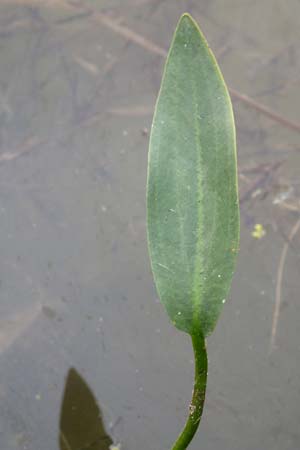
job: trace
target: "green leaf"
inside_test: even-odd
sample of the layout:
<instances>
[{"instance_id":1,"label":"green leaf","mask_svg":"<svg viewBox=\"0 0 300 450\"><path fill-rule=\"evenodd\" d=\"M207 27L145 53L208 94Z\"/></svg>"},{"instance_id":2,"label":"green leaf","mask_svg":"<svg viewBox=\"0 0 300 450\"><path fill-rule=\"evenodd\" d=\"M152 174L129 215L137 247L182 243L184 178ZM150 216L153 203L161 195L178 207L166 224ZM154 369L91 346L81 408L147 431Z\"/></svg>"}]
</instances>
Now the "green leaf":
<instances>
[{"instance_id":1,"label":"green leaf","mask_svg":"<svg viewBox=\"0 0 300 450\"><path fill-rule=\"evenodd\" d=\"M205 337L213 330L230 287L238 248L239 232L235 130L231 102L225 83L215 59L196 23L188 14L184 14L179 21L170 49L156 106L150 140L147 192L148 239L151 263L158 294L175 326L191 335L201 332Z\"/></svg>"}]
</instances>

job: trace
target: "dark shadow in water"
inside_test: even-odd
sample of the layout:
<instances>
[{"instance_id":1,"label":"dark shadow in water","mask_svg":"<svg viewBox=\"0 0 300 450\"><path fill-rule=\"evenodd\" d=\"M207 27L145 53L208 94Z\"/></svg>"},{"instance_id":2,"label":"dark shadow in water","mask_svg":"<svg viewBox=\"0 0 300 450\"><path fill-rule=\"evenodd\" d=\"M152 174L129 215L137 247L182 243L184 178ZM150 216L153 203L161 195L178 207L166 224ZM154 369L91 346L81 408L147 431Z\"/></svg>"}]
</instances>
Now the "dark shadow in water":
<instances>
[{"instance_id":1,"label":"dark shadow in water","mask_svg":"<svg viewBox=\"0 0 300 450\"><path fill-rule=\"evenodd\" d=\"M106 433L102 418L102 413L90 388L84 380L73 367L68 371L61 409L59 429L59 444L60 450L108 450L113 441L110 436Z\"/></svg>"}]
</instances>

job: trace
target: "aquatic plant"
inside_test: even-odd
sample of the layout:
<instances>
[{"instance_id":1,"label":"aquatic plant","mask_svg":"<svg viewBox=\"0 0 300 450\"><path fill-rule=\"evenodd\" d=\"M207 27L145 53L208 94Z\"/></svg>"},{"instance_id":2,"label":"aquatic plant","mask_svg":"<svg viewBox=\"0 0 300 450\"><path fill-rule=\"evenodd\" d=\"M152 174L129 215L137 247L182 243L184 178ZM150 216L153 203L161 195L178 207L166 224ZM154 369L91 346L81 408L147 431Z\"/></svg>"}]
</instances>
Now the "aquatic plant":
<instances>
[{"instance_id":1,"label":"aquatic plant","mask_svg":"<svg viewBox=\"0 0 300 450\"><path fill-rule=\"evenodd\" d=\"M237 184L235 129L231 101L219 67L203 35L190 15L185 13L178 23L169 52L156 105L150 139L147 190L147 220L148 240L151 265L158 294L172 322L179 329L191 335L195 358L195 382L186 425L173 446L173 450L185 450L194 436L201 419L205 396L207 375L207 358L205 338L213 331L229 290L234 270L239 240L239 216Z\"/></svg>"}]
</instances>

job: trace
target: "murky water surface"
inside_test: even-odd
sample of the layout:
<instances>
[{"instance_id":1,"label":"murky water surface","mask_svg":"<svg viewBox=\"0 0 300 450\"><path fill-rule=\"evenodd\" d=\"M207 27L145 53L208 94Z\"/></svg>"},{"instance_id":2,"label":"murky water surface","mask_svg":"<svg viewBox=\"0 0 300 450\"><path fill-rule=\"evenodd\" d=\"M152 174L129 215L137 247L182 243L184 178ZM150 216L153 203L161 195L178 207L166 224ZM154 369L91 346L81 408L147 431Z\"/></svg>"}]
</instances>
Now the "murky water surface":
<instances>
[{"instance_id":1,"label":"murky water surface","mask_svg":"<svg viewBox=\"0 0 300 450\"><path fill-rule=\"evenodd\" d=\"M202 426L190 450L295 450L300 448L300 377L299 227L300 185L299 132L261 113L261 104L293 123L299 121L300 87L299 0L238 2L231 0L180 1L162 0L67 1L2 0L0 7L0 234L1 257L0 396L0 447L4 450L105 450L114 442L124 450L169 450L185 419L193 381L193 362L189 338L172 328L155 294L147 251L145 221L145 191L148 133L166 50L180 14L187 9L198 20L220 62L226 80L233 92L238 138L241 208L241 249L231 294L216 330L208 342L210 370L206 406ZM249 95L255 103L251 105L240 94Z\"/></svg>"}]
</instances>

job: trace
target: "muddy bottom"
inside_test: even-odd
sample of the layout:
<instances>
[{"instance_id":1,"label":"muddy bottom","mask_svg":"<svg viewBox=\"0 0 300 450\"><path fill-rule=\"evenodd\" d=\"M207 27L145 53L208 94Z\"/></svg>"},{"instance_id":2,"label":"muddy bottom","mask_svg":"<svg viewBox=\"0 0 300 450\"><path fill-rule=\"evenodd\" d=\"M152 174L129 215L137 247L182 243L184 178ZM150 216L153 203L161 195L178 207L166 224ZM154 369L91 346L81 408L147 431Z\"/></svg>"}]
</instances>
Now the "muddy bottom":
<instances>
[{"instance_id":1,"label":"muddy bottom","mask_svg":"<svg viewBox=\"0 0 300 450\"><path fill-rule=\"evenodd\" d=\"M237 126L241 215L241 249L231 293L216 330L208 342L209 368L207 399L201 426L190 450L295 450L299 448L300 337L299 266L300 193L299 114L300 95L299 2L274 0L243 2L215 0L175 2L168 0L59 1L3 0L0 6L0 176L1 315L0 338L0 448L4 450L107 450L113 443L123 450L169 450L186 418L193 382L193 357L189 337L173 328L157 298L148 259L145 217L145 191L149 129L165 56L179 15L188 9L199 23L217 57L232 94Z\"/></svg>"}]
</instances>

